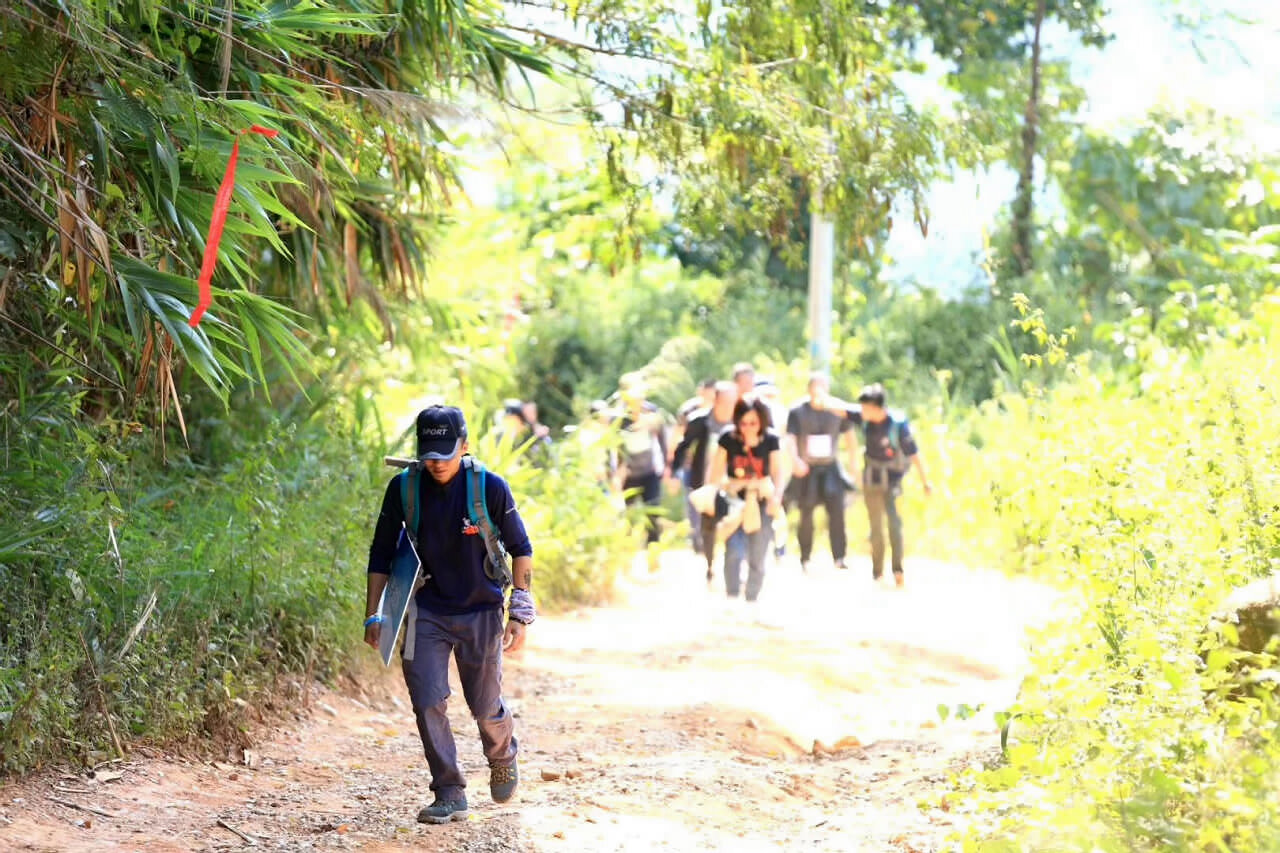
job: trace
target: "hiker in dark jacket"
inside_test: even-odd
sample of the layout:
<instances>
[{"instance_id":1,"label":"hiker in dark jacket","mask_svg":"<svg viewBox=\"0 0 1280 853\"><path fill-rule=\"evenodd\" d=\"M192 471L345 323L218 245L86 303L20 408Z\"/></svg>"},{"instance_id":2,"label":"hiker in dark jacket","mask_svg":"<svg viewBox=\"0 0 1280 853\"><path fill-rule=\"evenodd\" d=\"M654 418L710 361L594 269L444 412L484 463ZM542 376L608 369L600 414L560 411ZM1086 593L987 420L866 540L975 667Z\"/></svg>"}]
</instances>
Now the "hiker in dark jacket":
<instances>
[{"instance_id":1,"label":"hiker in dark jacket","mask_svg":"<svg viewBox=\"0 0 1280 853\"><path fill-rule=\"evenodd\" d=\"M702 553L703 549L700 514L693 504L689 496L692 489L689 484L690 469L685 458L680 465L674 465L674 446L678 446L683 440L685 431L691 418L711 407L714 403L716 379L705 379L698 384L697 394L681 404L676 413L676 425L672 433L673 447L670 467L673 473L679 480L684 490L686 518L690 526L690 543L695 553Z\"/></svg>"},{"instance_id":2,"label":"hiker in dark jacket","mask_svg":"<svg viewBox=\"0 0 1280 853\"><path fill-rule=\"evenodd\" d=\"M848 420L862 429L864 452L863 477L863 494L870 524L870 537L873 580L878 581L883 577L885 550L885 524L887 520L891 567L896 586L904 586L904 541L902 520L896 502L902 493L902 484L908 470L913 467L918 471L925 494L931 494L931 486L915 439L904 416L888 411L885 392L881 383L866 385L859 393L857 409L849 407Z\"/></svg>"},{"instance_id":3,"label":"hiker in dark jacket","mask_svg":"<svg viewBox=\"0 0 1280 853\"><path fill-rule=\"evenodd\" d=\"M717 382L713 406L692 415L686 425L683 437L673 453L672 467L678 469L687 465L688 492L692 492L706 483L717 442L724 430L732 426L734 409L737 399L736 385L729 382ZM716 519L714 515L700 514L702 552L707 564L707 581L712 581L716 539Z\"/></svg>"},{"instance_id":4,"label":"hiker in dark jacket","mask_svg":"<svg viewBox=\"0 0 1280 853\"><path fill-rule=\"evenodd\" d=\"M430 773L434 802L418 811L418 822L438 824L467 818L466 779L460 769L452 729L446 712L451 656L455 659L465 699L478 726L483 749L490 768L490 792L495 802L504 803L513 796L518 780L513 718L501 695L503 650L516 651L524 641L526 626L536 618L530 591L533 551L507 482L498 475L486 471L484 490L485 508L510 557L513 584L507 621L503 624L504 589L485 569L486 541L469 512L467 472L463 472L463 456L468 452L467 429L462 411L453 407L431 406L417 415L417 456L423 468L412 481L418 486L409 520L401 491L403 473L392 479L386 488L369 553L364 642L379 649L383 617L379 609L401 533L417 517L415 546L427 577L410 602L404 625L402 666Z\"/></svg>"}]
</instances>

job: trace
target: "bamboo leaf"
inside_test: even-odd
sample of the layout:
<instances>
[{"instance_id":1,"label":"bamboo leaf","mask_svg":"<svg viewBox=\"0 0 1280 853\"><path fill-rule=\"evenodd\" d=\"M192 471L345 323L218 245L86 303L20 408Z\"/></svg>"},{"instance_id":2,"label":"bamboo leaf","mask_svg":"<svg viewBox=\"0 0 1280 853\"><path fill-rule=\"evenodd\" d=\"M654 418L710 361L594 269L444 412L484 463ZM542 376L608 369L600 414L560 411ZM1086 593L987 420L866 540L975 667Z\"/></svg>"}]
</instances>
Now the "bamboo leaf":
<instances>
[{"instance_id":1,"label":"bamboo leaf","mask_svg":"<svg viewBox=\"0 0 1280 853\"><path fill-rule=\"evenodd\" d=\"M157 134L153 140L153 146L156 159L166 170L169 186L169 200L173 201L176 197L180 185L179 166L177 156L173 150L170 142L163 134L163 128L157 128Z\"/></svg>"}]
</instances>

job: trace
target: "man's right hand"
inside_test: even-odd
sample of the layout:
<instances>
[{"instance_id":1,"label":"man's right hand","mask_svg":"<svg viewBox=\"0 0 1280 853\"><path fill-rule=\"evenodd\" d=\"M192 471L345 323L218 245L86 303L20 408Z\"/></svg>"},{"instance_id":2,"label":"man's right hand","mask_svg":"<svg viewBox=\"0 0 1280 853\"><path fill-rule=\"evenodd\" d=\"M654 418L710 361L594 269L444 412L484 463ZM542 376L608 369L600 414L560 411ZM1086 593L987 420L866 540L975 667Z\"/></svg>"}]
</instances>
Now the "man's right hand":
<instances>
[{"instance_id":1,"label":"man's right hand","mask_svg":"<svg viewBox=\"0 0 1280 853\"><path fill-rule=\"evenodd\" d=\"M796 459L793 468L793 475L796 477L804 477L808 475L810 467L806 461L802 459Z\"/></svg>"},{"instance_id":2,"label":"man's right hand","mask_svg":"<svg viewBox=\"0 0 1280 853\"><path fill-rule=\"evenodd\" d=\"M376 650L380 648L381 623L376 622L365 627L364 642L372 648Z\"/></svg>"}]
</instances>

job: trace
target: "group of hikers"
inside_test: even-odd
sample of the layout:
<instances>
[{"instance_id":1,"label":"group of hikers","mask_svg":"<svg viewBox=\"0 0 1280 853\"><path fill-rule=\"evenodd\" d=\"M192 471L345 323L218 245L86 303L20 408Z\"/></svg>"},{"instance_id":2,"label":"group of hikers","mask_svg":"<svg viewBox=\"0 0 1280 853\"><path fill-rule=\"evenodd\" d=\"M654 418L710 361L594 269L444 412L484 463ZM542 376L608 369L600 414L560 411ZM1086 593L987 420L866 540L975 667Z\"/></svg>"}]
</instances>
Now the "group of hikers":
<instances>
[{"instance_id":1,"label":"group of hikers","mask_svg":"<svg viewBox=\"0 0 1280 853\"><path fill-rule=\"evenodd\" d=\"M653 508L660 502L663 482L677 476L683 482L695 549L705 557L710 582L717 541L724 538L724 578L727 595L755 602L762 591L767 556L781 557L786 546L786 506L796 506L801 566L808 572L813 551L815 509L825 507L834 565L846 569L845 498L850 491L861 490L871 524L872 577L883 577L887 520L890 568L898 586L903 585L903 534L897 502L907 470L915 466L928 493L928 478L906 419L888 411L882 385L864 386L855 404L831 397L826 376L811 376L806 400L789 408L779 403L777 386L741 363L728 381L707 380L679 411L674 430L646 395L643 376L629 373L619 381L619 410L593 405L594 418L614 421L619 439L605 478L629 500ZM368 557L363 641L380 649L383 628L399 633L401 618L382 606L394 564L410 545L417 567L403 619L402 670L431 777L432 802L420 808L418 821L438 824L467 818L466 784L446 710L452 657L489 766L490 795L499 804L513 798L519 777L513 717L501 694L503 653L520 648L536 613L532 596L533 548L507 481L469 456L469 431L464 413L454 406L434 405L420 411L415 422L416 456L386 485ZM549 432L539 424L536 405L512 399L505 404L494 425L504 441L549 448ZM652 556L660 534L655 512L646 513L646 539ZM858 469L855 436L862 437L861 486L845 472ZM841 465L842 443L849 467Z\"/></svg>"},{"instance_id":2,"label":"group of hikers","mask_svg":"<svg viewBox=\"0 0 1280 853\"><path fill-rule=\"evenodd\" d=\"M620 379L619 452L614 459L612 483L633 503L647 504L646 526L652 564L658 535L657 512L663 480L678 479L683 486L692 547L705 558L708 582L713 581L717 542L724 540L723 572L726 595L756 602L760 593L770 552L778 560L785 554L788 536L787 511L794 506L798 516L797 537L801 570L811 570L817 509L825 512L832 560L837 569L848 569L845 508L849 494L860 493L869 518L872 579L883 579L886 555L896 587L905 585L903 527L898 501L906 474L914 467L927 494L932 489L907 418L888 408L885 391L879 382L864 386L853 404L832 396L826 375L811 374L805 399L789 407L780 402L778 386L747 363L739 363L728 380L706 379L698 385L697 394L679 407L674 428L670 428L655 405L645 399L643 379L634 373Z\"/></svg>"}]
</instances>

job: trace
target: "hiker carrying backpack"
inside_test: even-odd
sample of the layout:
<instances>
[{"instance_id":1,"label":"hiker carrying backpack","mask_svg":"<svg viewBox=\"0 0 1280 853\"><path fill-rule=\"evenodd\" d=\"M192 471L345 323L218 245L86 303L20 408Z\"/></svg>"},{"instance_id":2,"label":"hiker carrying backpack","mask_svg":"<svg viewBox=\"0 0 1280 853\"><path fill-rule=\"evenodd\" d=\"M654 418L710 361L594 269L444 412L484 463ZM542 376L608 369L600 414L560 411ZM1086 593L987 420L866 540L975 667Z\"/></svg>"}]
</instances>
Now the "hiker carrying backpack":
<instances>
[{"instance_id":1,"label":"hiker carrying backpack","mask_svg":"<svg viewBox=\"0 0 1280 853\"><path fill-rule=\"evenodd\" d=\"M909 469L914 451L904 453L902 438L904 431L910 439L909 425L906 414L897 410L885 409L885 420L878 423L862 419L862 430L864 453L863 488L884 490L900 486L901 479Z\"/></svg>"},{"instance_id":2,"label":"hiker carrying backpack","mask_svg":"<svg viewBox=\"0 0 1280 853\"><path fill-rule=\"evenodd\" d=\"M495 803L510 801L518 781L513 717L501 695L502 652L518 649L535 614L531 595L532 547L507 482L468 455L467 427L462 411L454 407L432 406L418 413L416 459L387 461L406 468L387 484L369 553L364 642L380 649L383 628L394 633L399 626L396 612L383 613L384 594L396 587L389 580L404 536L412 543L421 565L420 578L404 613L402 668L430 773L434 800L417 812L419 822L440 823L467 818L466 777L460 767L447 709L451 658L455 659L464 697L479 729L482 748L490 768L490 793ZM504 605L508 586L511 596L504 620Z\"/></svg>"},{"instance_id":3,"label":"hiker carrying backpack","mask_svg":"<svg viewBox=\"0 0 1280 853\"><path fill-rule=\"evenodd\" d=\"M919 471L925 494L931 493L926 471L906 416L887 409L884 387L877 382L863 388L858 397L859 410L849 412L850 420L861 426L864 446L863 495L870 525L872 576L878 582L883 576L885 552L885 527L887 522L891 567L897 587L904 585L904 542L902 521L896 502L902 491L902 484L907 471L913 466Z\"/></svg>"}]
</instances>

